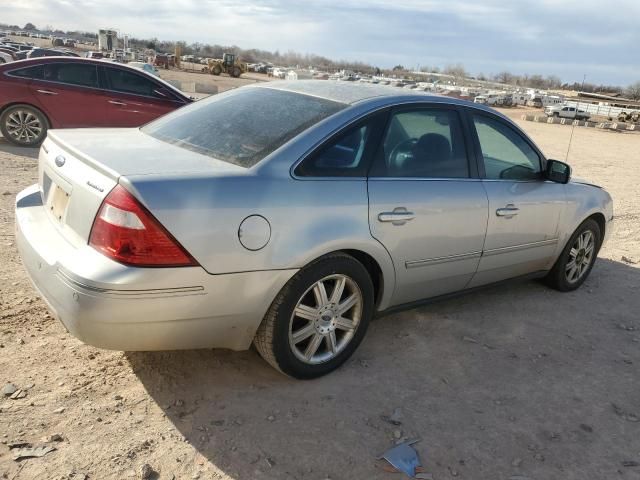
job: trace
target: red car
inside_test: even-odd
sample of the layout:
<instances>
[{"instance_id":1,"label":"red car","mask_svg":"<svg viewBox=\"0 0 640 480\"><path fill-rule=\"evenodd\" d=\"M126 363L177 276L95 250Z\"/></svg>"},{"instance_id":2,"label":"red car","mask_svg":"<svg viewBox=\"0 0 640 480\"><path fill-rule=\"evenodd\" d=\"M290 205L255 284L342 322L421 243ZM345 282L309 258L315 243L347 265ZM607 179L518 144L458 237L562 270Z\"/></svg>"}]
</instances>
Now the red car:
<instances>
[{"instance_id":1,"label":"red car","mask_svg":"<svg viewBox=\"0 0 640 480\"><path fill-rule=\"evenodd\" d=\"M193 101L164 81L137 69L108 61L66 57L46 57L13 62L0 65L0 131L7 140L21 146L37 146L45 139L48 128L107 127L137 127Z\"/></svg>"}]
</instances>

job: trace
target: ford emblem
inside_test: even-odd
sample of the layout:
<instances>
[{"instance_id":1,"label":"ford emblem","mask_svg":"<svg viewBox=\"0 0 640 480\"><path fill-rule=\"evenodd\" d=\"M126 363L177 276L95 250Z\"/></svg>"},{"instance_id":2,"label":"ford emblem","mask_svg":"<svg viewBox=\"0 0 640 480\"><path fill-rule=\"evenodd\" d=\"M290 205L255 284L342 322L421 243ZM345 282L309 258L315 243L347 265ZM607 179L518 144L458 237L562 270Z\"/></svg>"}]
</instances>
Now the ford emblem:
<instances>
[{"instance_id":1,"label":"ford emblem","mask_svg":"<svg viewBox=\"0 0 640 480\"><path fill-rule=\"evenodd\" d=\"M64 156L60 155L55 158L55 163L58 167L62 167L65 164L66 160Z\"/></svg>"}]
</instances>

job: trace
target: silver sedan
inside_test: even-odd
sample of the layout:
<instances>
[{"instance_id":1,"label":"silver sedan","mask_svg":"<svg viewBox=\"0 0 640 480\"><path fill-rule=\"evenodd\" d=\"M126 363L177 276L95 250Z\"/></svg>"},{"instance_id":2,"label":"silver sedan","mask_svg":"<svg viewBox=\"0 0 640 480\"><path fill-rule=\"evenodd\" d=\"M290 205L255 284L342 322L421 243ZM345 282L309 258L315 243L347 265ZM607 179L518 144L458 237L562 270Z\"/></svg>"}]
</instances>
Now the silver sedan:
<instances>
[{"instance_id":1,"label":"silver sedan","mask_svg":"<svg viewBox=\"0 0 640 480\"><path fill-rule=\"evenodd\" d=\"M612 199L603 188L571 178L570 166L547 158L513 122L488 107L448 98L378 86L325 81L272 82L238 89L189 105L139 129L51 130L39 153L39 183L21 192L16 203L17 239L23 262L37 289L70 333L93 346L121 350L212 348L248 349L252 343L269 363L291 377L310 378L326 374L346 361L361 342L373 315L516 278L544 277L550 286L564 292L578 288L589 275L599 250L613 225Z\"/></svg>"}]
</instances>

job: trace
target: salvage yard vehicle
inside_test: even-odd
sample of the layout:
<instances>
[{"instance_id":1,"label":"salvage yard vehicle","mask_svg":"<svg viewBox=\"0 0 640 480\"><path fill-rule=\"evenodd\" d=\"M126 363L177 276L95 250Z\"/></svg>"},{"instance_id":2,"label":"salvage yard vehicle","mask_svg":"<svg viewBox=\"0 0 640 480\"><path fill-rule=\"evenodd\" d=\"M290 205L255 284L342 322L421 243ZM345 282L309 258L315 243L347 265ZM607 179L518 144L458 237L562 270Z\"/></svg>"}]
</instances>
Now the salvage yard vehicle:
<instances>
[{"instance_id":1,"label":"salvage yard vehicle","mask_svg":"<svg viewBox=\"0 0 640 480\"><path fill-rule=\"evenodd\" d=\"M69 57L43 57L0 65L0 131L6 140L21 146L38 146L44 139L49 128L102 127L133 127L142 125L167 113L190 103L191 99L169 84L140 70L106 61Z\"/></svg>"},{"instance_id":2,"label":"salvage yard vehicle","mask_svg":"<svg viewBox=\"0 0 640 480\"><path fill-rule=\"evenodd\" d=\"M154 61L154 66L162 67L166 69L175 66L175 56L170 54L156 54Z\"/></svg>"},{"instance_id":3,"label":"salvage yard vehicle","mask_svg":"<svg viewBox=\"0 0 640 480\"><path fill-rule=\"evenodd\" d=\"M244 87L202 100L137 129L51 130L39 153L39 182L18 194L16 202L16 240L25 268L53 313L75 337L98 347L127 351L200 348L248 349L253 342L267 363L295 378L312 378L328 373L344 363L362 341L372 316L510 279L541 277L558 291L573 291L586 280L613 222L612 199L604 189L569 177L572 169L563 162L547 159L526 134L506 117L489 108L461 100L369 84L301 81L265 83Z\"/></svg>"},{"instance_id":4,"label":"salvage yard vehicle","mask_svg":"<svg viewBox=\"0 0 640 480\"><path fill-rule=\"evenodd\" d=\"M38 48L34 48L28 52L27 57L28 59L50 56L65 56L78 57L80 56L72 52L60 49Z\"/></svg>"},{"instance_id":5,"label":"salvage yard vehicle","mask_svg":"<svg viewBox=\"0 0 640 480\"><path fill-rule=\"evenodd\" d=\"M566 118L578 120L587 120L591 117L586 111L579 109L575 108L577 107L559 105L557 106L550 106L545 108L544 113L549 117L553 117Z\"/></svg>"},{"instance_id":6,"label":"salvage yard vehicle","mask_svg":"<svg viewBox=\"0 0 640 480\"><path fill-rule=\"evenodd\" d=\"M9 63L13 61L14 61L13 57L11 54L0 51L0 64Z\"/></svg>"},{"instance_id":7,"label":"salvage yard vehicle","mask_svg":"<svg viewBox=\"0 0 640 480\"><path fill-rule=\"evenodd\" d=\"M237 79L240 75L248 71L247 63L239 62L235 54L224 53L222 59L208 59L208 65L202 69L203 72L218 76L225 73Z\"/></svg>"},{"instance_id":8,"label":"salvage yard vehicle","mask_svg":"<svg viewBox=\"0 0 640 480\"><path fill-rule=\"evenodd\" d=\"M617 121L619 122L623 122L640 123L640 110L635 110L633 111L628 111L630 112L622 111L620 112L617 117Z\"/></svg>"}]
</instances>

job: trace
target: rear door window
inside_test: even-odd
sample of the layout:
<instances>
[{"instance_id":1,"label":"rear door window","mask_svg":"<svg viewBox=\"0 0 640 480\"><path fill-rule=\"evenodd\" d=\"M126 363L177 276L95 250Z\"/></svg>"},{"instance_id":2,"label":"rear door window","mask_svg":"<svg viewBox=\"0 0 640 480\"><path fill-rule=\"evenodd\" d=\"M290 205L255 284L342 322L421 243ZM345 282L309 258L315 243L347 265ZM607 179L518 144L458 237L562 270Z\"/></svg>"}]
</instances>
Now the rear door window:
<instances>
[{"instance_id":1,"label":"rear door window","mask_svg":"<svg viewBox=\"0 0 640 480\"><path fill-rule=\"evenodd\" d=\"M96 66L92 64L72 63L48 63L43 65L43 80L61 83L69 85L73 85L97 88L98 84L97 70Z\"/></svg>"},{"instance_id":2,"label":"rear door window","mask_svg":"<svg viewBox=\"0 0 640 480\"><path fill-rule=\"evenodd\" d=\"M108 88L111 90L123 93L160 98L166 98L154 91L160 88L158 84L139 74L118 68L105 68L106 77Z\"/></svg>"},{"instance_id":3,"label":"rear door window","mask_svg":"<svg viewBox=\"0 0 640 480\"><path fill-rule=\"evenodd\" d=\"M470 174L461 121L457 111L451 109L433 108L416 108L418 109L396 112L391 118L376 163L372 176L379 177L447 178L468 178Z\"/></svg>"}]
</instances>

